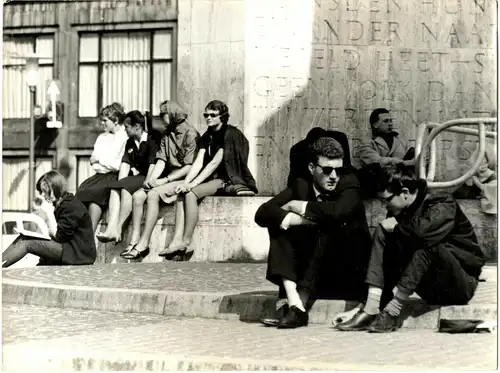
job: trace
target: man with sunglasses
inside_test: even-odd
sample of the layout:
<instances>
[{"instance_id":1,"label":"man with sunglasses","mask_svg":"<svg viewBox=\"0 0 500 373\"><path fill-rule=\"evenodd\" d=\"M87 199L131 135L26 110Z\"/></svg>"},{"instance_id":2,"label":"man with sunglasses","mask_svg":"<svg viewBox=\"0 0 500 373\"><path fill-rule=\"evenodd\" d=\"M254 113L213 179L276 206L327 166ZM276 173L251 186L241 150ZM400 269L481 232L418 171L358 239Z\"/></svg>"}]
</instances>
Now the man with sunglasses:
<instances>
[{"instance_id":1,"label":"man with sunglasses","mask_svg":"<svg viewBox=\"0 0 500 373\"><path fill-rule=\"evenodd\" d=\"M474 294L485 258L479 244L472 225L453 197L447 194L428 194L426 180L417 180L405 165L388 165L378 170L375 184L379 199L387 206L388 217L381 222L374 235L370 261L365 281L369 286L366 304L352 318L337 325L337 330L348 331L393 332L402 326L399 317L402 307L411 294L415 292L428 303L434 305L463 305L468 303ZM379 306L383 307L380 313Z\"/></svg>"},{"instance_id":2,"label":"man with sunglasses","mask_svg":"<svg viewBox=\"0 0 500 373\"><path fill-rule=\"evenodd\" d=\"M369 120L372 131L372 139L363 143L358 150L358 152L362 166L365 166L373 163L377 163L381 165L390 164L397 164L402 163L407 166L414 166L414 148L409 145L408 141L399 135L399 133L393 130L393 121L391 115L387 109L383 108L376 108L370 115Z\"/></svg>"},{"instance_id":3,"label":"man with sunglasses","mask_svg":"<svg viewBox=\"0 0 500 373\"><path fill-rule=\"evenodd\" d=\"M312 143L309 149L309 158L308 169L312 177L306 183L307 193L299 192L290 187L259 207L254 219L259 226L268 228L270 239L270 249L268 259L267 279L279 287L276 317L261 319L262 323L280 328L294 328L308 325L307 302L313 298L336 298L360 301L366 297L366 285L364 279L368 262L371 243L364 207L359 191L359 184L355 175L348 168L344 168L342 146L332 137L320 137ZM304 200L299 194L308 196Z\"/></svg>"}]
</instances>

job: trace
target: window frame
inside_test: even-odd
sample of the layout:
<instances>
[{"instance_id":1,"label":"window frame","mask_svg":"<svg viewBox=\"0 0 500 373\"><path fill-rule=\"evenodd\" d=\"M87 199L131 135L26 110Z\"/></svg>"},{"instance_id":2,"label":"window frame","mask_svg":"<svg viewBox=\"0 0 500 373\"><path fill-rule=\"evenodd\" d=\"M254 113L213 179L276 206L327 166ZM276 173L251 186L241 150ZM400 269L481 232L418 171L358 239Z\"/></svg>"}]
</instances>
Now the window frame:
<instances>
[{"instance_id":1,"label":"window frame","mask_svg":"<svg viewBox=\"0 0 500 373\"><path fill-rule=\"evenodd\" d=\"M171 95L170 99L175 100L177 96L177 28L175 24L169 24L158 27L120 29L78 30L77 80L79 86L80 82L80 66L97 66L98 83L97 102L97 114L103 106L103 83L102 79L103 65L124 62L144 62L149 63L149 111L153 113L154 71L154 67L156 63L170 63L171 69L171 74L170 78L171 84L170 91ZM150 49L148 59L144 60L102 61L102 43L103 35L122 34L124 33L128 34L141 33L148 33L149 37ZM98 61L80 61L80 55L81 35L98 34ZM171 35L171 58L154 58L154 53L155 49L154 38L155 32L168 31ZM76 114L78 124L85 126L95 124L98 117L79 116L80 100L80 89L78 88L77 93L77 107Z\"/></svg>"},{"instance_id":2,"label":"window frame","mask_svg":"<svg viewBox=\"0 0 500 373\"><path fill-rule=\"evenodd\" d=\"M3 31L2 44L4 39L20 37L32 37L36 47L36 37L51 36L53 41L52 56L52 63L39 63L39 67L52 67L52 79L57 80L59 76L59 67L57 55L58 45L58 37L57 28L45 27L41 29L31 27L29 28L5 28ZM18 118L2 118L1 119L5 128L11 128L23 131L29 128L30 117ZM19 59L20 63L18 64L8 64L4 65L2 60L2 68L16 66L25 66L26 62L21 63L22 59ZM28 89L25 81L22 85L26 85L26 89ZM35 105L41 103L35 102ZM36 53L35 49L33 53Z\"/></svg>"}]
</instances>

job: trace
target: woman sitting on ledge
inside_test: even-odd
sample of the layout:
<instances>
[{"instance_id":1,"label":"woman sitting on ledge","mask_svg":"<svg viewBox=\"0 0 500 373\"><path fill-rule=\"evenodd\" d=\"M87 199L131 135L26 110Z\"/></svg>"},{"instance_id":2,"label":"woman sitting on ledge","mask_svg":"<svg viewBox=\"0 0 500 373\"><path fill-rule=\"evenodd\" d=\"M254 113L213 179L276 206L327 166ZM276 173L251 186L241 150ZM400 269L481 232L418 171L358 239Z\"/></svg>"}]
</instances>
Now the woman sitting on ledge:
<instances>
[{"instance_id":1,"label":"woman sitting on ledge","mask_svg":"<svg viewBox=\"0 0 500 373\"><path fill-rule=\"evenodd\" d=\"M36 189L41 195L34 201L37 205L39 214L45 221L49 229L50 238L39 238L23 235L12 245L3 252L3 268L9 267L20 260L29 253L39 256L43 261L59 265L84 265L93 264L96 258L96 250L91 218L85 206L72 194L67 192L67 186L65 178L56 171L49 171L40 178L36 185Z\"/></svg>"},{"instance_id":2,"label":"woman sitting on ledge","mask_svg":"<svg viewBox=\"0 0 500 373\"><path fill-rule=\"evenodd\" d=\"M205 109L204 117L208 126L207 130L200 140L198 154L183 183L175 188L175 192L179 194L176 204L176 219L174 236L170 245L158 254L170 260L187 261L193 256L193 250L188 250L198 219L198 205L204 197L221 194L238 196L253 195L257 192L255 181L248 168L247 164L249 149L248 141L242 132L234 126L228 124L229 110L225 103L215 100L208 103Z\"/></svg>"}]
</instances>

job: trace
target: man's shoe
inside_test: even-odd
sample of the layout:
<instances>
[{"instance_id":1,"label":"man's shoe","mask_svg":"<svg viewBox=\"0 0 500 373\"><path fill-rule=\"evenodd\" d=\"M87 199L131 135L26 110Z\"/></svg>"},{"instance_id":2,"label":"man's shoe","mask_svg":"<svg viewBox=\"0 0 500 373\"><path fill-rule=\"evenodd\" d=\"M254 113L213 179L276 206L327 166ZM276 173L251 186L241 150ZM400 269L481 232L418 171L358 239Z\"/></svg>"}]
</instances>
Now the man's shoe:
<instances>
[{"instance_id":1,"label":"man's shoe","mask_svg":"<svg viewBox=\"0 0 500 373\"><path fill-rule=\"evenodd\" d=\"M369 326L368 331L376 333L384 333L391 332L395 331L401 327L399 320L399 316L394 316L390 315L387 311L382 311L377 317L375 321Z\"/></svg>"},{"instance_id":2,"label":"man's shoe","mask_svg":"<svg viewBox=\"0 0 500 373\"><path fill-rule=\"evenodd\" d=\"M289 311L289 307L288 304L285 304L279 308L276 312L275 317L260 318L260 322L263 324L267 326L276 327L279 323L280 319L287 315Z\"/></svg>"},{"instance_id":3,"label":"man's shoe","mask_svg":"<svg viewBox=\"0 0 500 373\"><path fill-rule=\"evenodd\" d=\"M308 315L307 311L303 311L295 306L291 306L287 314L279 320L277 327L279 329L288 329L300 327L308 325Z\"/></svg>"},{"instance_id":4,"label":"man's shoe","mask_svg":"<svg viewBox=\"0 0 500 373\"><path fill-rule=\"evenodd\" d=\"M348 320L335 326L335 329L343 331L360 331L367 330L368 328L374 321L377 317L377 315L371 315L367 313L360 309L350 320Z\"/></svg>"}]
</instances>

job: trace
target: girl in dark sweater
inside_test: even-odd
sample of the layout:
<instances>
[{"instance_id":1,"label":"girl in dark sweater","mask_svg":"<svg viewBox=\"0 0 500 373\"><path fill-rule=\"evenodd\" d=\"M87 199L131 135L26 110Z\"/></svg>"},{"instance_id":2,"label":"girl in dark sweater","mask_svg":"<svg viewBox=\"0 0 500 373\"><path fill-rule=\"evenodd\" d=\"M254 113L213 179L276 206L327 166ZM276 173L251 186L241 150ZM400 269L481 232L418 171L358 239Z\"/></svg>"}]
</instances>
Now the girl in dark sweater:
<instances>
[{"instance_id":1,"label":"girl in dark sweater","mask_svg":"<svg viewBox=\"0 0 500 373\"><path fill-rule=\"evenodd\" d=\"M11 266L29 253L39 256L43 261L61 265L78 265L93 264L96 258L96 251L91 218L85 206L72 194L67 192L67 186L65 178L56 171L49 171L38 180L36 187L41 196L42 201L39 207L39 213L46 222L49 229L50 240L31 238L23 236L15 243L6 249L2 254L3 268Z\"/></svg>"}]
</instances>

